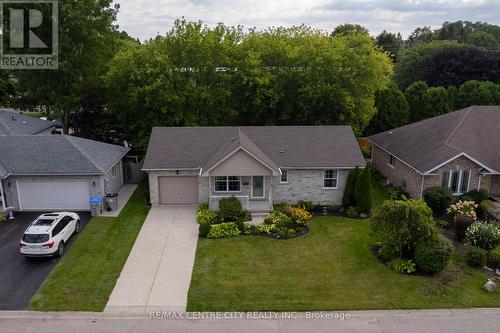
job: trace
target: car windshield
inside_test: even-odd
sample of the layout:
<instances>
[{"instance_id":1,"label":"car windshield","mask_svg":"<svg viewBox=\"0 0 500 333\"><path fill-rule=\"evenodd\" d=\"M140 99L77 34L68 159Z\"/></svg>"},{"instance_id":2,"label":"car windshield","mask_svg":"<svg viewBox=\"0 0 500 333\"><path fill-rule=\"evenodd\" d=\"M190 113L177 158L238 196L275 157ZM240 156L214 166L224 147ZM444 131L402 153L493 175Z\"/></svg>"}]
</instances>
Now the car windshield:
<instances>
[{"instance_id":1,"label":"car windshield","mask_svg":"<svg viewBox=\"0 0 500 333\"><path fill-rule=\"evenodd\" d=\"M43 243L48 241L49 239L49 235L47 234L24 234L23 241L27 243Z\"/></svg>"},{"instance_id":2,"label":"car windshield","mask_svg":"<svg viewBox=\"0 0 500 333\"><path fill-rule=\"evenodd\" d=\"M43 226L51 226L54 221L54 219L38 219L34 224L34 225Z\"/></svg>"}]
</instances>

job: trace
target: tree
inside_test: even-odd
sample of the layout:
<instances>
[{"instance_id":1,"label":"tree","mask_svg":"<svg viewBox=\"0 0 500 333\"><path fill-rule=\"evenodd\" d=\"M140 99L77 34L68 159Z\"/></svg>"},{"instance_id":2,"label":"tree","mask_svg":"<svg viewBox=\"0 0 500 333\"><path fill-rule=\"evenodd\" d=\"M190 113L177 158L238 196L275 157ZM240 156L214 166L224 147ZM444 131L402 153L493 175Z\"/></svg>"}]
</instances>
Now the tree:
<instances>
[{"instance_id":1,"label":"tree","mask_svg":"<svg viewBox=\"0 0 500 333\"><path fill-rule=\"evenodd\" d=\"M375 105L377 112L370 122L370 124L365 132L366 135L369 135L381 132L394 128L402 126L408 123L410 112L408 103L403 93L398 88L396 85L392 84L389 87L376 93Z\"/></svg>"},{"instance_id":2,"label":"tree","mask_svg":"<svg viewBox=\"0 0 500 333\"><path fill-rule=\"evenodd\" d=\"M347 177L343 195L342 200L342 204L345 209L356 206L356 202L355 191L356 183L360 173L360 169L357 165L356 168L350 171Z\"/></svg>"},{"instance_id":3,"label":"tree","mask_svg":"<svg viewBox=\"0 0 500 333\"><path fill-rule=\"evenodd\" d=\"M397 250L400 256L409 258L413 258L414 252L417 246L437 237L437 233L434 227L434 222L431 209L422 200L388 200L378 207L371 219L371 227L376 237L382 242L382 246L389 245Z\"/></svg>"},{"instance_id":4,"label":"tree","mask_svg":"<svg viewBox=\"0 0 500 333\"><path fill-rule=\"evenodd\" d=\"M479 32L474 32L469 34L467 37L466 42L471 45L481 48L489 50L494 50L499 48L499 44L498 42L492 34L485 32L481 32L477 31Z\"/></svg>"},{"instance_id":5,"label":"tree","mask_svg":"<svg viewBox=\"0 0 500 333\"><path fill-rule=\"evenodd\" d=\"M474 80L500 82L500 51L488 51L475 47L467 46L457 47L440 49L424 58L422 62L422 68L423 80L432 86L442 86L446 87L450 85L458 86L469 80Z\"/></svg>"},{"instance_id":6,"label":"tree","mask_svg":"<svg viewBox=\"0 0 500 333\"><path fill-rule=\"evenodd\" d=\"M429 104L427 92L429 88L425 82L421 81L416 81L405 90L404 94L408 103L409 107L410 115L410 121L413 122L425 119L426 115L430 113L428 110L430 106Z\"/></svg>"},{"instance_id":7,"label":"tree","mask_svg":"<svg viewBox=\"0 0 500 333\"><path fill-rule=\"evenodd\" d=\"M428 118L440 115L452 111L452 104L448 96L447 90L443 87L439 86L440 87L431 87L427 90L426 94L425 101L428 105L422 110L426 113L421 114L423 118Z\"/></svg>"},{"instance_id":8,"label":"tree","mask_svg":"<svg viewBox=\"0 0 500 333\"><path fill-rule=\"evenodd\" d=\"M64 131L67 132L71 125L70 120L72 115L81 111L81 100L88 90L98 85L100 76L106 71L107 63L116 50L118 39L118 33L114 24L119 6L113 5L112 0L90 1L67 0L59 2L59 50L59 68L55 70L17 71L14 75L18 78L20 90L24 92L25 99L30 101L35 106L42 106L54 112L61 120Z\"/></svg>"},{"instance_id":9,"label":"tree","mask_svg":"<svg viewBox=\"0 0 500 333\"><path fill-rule=\"evenodd\" d=\"M368 214L372 208L371 189L371 173L369 167L365 167L360 173L356 182L355 191L356 204L358 213L364 213Z\"/></svg>"},{"instance_id":10,"label":"tree","mask_svg":"<svg viewBox=\"0 0 500 333\"><path fill-rule=\"evenodd\" d=\"M403 40L401 34L399 33L396 34L388 32L385 30L379 34L376 38L377 45L387 52L393 61L397 61L397 55L403 44Z\"/></svg>"},{"instance_id":11,"label":"tree","mask_svg":"<svg viewBox=\"0 0 500 333\"><path fill-rule=\"evenodd\" d=\"M474 80L466 82L460 86L458 90L457 101L457 107L462 108L467 107L473 105L498 105L500 101L500 85L489 82L482 82Z\"/></svg>"},{"instance_id":12,"label":"tree","mask_svg":"<svg viewBox=\"0 0 500 333\"><path fill-rule=\"evenodd\" d=\"M331 35L334 36L339 35L350 36L348 35L362 34L367 36L369 35L369 31L365 27L358 24L354 24L347 23L340 25L336 26Z\"/></svg>"},{"instance_id":13,"label":"tree","mask_svg":"<svg viewBox=\"0 0 500 333\"><path fill-rule=\"evenodd\" d=\"M410 45L425 44L431 42L433 39L433 33L430 27L426 26L427 27L419 27L417 28L409 35L408 40L408 44Z\"/></svg>"}]
</instances>

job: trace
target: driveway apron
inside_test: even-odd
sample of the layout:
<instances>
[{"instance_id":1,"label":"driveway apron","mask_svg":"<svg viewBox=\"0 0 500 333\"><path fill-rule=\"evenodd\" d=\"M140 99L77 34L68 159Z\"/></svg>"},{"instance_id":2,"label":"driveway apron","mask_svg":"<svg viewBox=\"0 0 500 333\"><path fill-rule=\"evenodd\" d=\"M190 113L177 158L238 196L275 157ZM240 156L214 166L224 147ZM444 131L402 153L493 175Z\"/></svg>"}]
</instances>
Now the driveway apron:
<instances>
[{"instance_id":1,"label":"driveway apron","mask_svg":"<svg viewBox=\"0 0 500 333\"><path fill-rule=\"evenodd\" d=\"M151 208L124 267L110 297L105 310L109 312L136 310L147 308L174 311L185 311L187 303L187 297L194 261L198 235L196 220L196 207L186 206L160 206Z\"/></svg>"}]
</instances>

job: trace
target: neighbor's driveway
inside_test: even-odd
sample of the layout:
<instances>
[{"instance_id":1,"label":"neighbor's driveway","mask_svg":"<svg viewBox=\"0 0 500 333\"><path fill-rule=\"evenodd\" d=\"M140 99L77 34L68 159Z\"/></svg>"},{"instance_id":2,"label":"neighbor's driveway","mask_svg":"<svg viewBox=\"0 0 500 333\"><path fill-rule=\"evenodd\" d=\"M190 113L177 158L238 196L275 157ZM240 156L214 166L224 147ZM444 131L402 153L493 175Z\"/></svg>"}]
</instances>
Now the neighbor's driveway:
<instances>
[{"instance_id":1,"label":"neighbor's driveway","mask_svg":"<svg viewBox=\"0 0 500 333\"><path fill-rule=\"evenodd\" d=\"M38 212L32 212L28 213L14 213L15 219L0 223L0 310L19 310L27 308L32 297L61 258L50 257L32 258L26 258L21 255L19 251L19 243L23 235L25 230L32 221L42 213ZM78 212L81 222L82 230L90 219L90 214L85 212ZM77 237L77 235L73 235L66 247L66 252Z\"/></svg>"},{"instance_id":2,"label":"neighbor's driveway","mask_svg":"<svg viewBox=\"0 0 500 333\"><path fill-rule=\"evenodd\" d=\"M124 311L143 308L160 308L164 310L186 310L187 296L190 283L198 236L198 228L196 222L196 207L179 206L171 207L164 206L151 208L107 304L105 311Z\"/></svg>"}]
</instances>

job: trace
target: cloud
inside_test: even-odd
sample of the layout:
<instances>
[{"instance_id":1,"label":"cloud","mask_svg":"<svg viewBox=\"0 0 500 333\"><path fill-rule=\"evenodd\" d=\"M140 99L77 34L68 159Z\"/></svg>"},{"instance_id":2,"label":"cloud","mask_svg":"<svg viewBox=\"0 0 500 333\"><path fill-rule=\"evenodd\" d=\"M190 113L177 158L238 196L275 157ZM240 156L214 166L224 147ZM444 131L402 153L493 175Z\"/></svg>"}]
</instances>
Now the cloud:
<instances>
[{"instance_id":1,"label":"cloud","mask_svg":"<svg viewBox=\"0 0 500 333\"><path fill-rule=\"evenodd\" d=\"M283 25L287 26L305 24L324 30L331 31L337 25L348 22L361 24L370 30L371 34L377 34L384 30L399 32L406 36L417 27L424 26L438 27L445 21L467 20L472 21L483 21L494 24L500 24L500 0L402 0L398 1L368 0L343 1L339 0L256 0L252 1L234 0L118 0L121 7L118 17L120 28L133 36L144 40L169 31L175 20L183 16L188 20L196 21L200 20L209 25L214 25L220 22L230 25L242 25L246 28L264 29L270 26Z\"/></svg>"}]
</instances>

